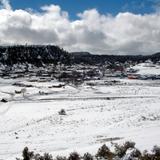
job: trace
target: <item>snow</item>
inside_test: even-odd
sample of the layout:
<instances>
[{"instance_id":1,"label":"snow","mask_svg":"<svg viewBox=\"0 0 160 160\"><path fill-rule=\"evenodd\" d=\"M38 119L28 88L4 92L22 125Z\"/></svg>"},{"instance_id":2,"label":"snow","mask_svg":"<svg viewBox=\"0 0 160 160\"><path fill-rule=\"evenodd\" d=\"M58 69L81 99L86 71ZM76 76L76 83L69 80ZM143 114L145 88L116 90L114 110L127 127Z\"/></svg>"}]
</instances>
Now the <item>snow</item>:
<instances>
[{"instance_id":1,"label":"snow","mask_svg":"<svg viewBox=\"0 0 160 160\"><path fill-rule=\"evenodd\" d=\"M55 81L38 83L39 82L30 82L26 79L0 79L0 98L6 98L10 101L7 103L0 102L0 159L11 160L16 158L14 157L21 157L21 153L24 147L27 146L33 151L42 153L47 152L52 153L54 156L59 155L67 155L73 151L77 151L81 153L89 152L95 154L99 147L104 143L110 146L111 138L113 142L123 143L128 140L136 141L136 147L142 150L146 149L150 150L155 145L159 145L160 125L160 80L151 81L119 79L120 82L116 85L105 85L106 79L95 81L96 85L91 87L85 84L77 88L70 85L60 88L48 88L59 83ZM27 89L25 95L19 94L15 94L15 90L20 90L24 87L12 86L16 82L33 85ZM62 116L57 113L62 109L65 109L67 115ZM44 95L40 95L38 91L42 91L48 93ZM151 71L153 68L149 67Z\"/></svg>"},{"instance_id":2,"label":"snow","mask_svg":"<svg viewBox=\"0 0 160 160\"><path fill-rule=\"evenodd\" d=\"M137 69L139 71L136 73L143 75L160 75L160 66L159 65L155 65L150 63L141 63L133 67L133 69Z\"/></svg>"}]
</instances>

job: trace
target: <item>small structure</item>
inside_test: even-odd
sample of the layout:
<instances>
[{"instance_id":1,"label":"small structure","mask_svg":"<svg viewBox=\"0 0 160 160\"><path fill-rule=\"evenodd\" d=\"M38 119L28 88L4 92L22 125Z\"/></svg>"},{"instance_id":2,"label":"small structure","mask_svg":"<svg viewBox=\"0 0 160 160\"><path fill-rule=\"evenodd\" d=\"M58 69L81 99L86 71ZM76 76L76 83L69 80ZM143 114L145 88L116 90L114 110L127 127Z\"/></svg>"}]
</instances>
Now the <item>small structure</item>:
<instances>
[{"instance_id":1,"label":"small structure","mask_svg":"<svg viewBox=\"0 0 160 160\"><path fill-rule=\"evenodd\" d=\"M134 79L138 79L139 78L138 75L133 75L135 74L131 75L128 75L128 79L132 79L130 80Z\"/></svg>"}]
</instances>

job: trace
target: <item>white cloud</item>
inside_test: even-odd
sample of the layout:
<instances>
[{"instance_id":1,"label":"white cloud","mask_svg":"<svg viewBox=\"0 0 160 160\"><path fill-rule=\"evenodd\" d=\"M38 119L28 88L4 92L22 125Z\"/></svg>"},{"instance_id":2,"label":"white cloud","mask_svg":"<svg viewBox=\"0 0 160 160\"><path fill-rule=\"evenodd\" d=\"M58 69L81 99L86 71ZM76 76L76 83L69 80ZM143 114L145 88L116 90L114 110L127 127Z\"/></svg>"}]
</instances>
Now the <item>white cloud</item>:
<instances>
[{"instance_id":1,"label":"white cloud","mask_svg":"<svg viewBox=\"0 0 160 160\"><path fill-rule=\"evenodd\" d=\"M120 13L115 16L107 15L102 15L95 9L87 10L82 13L78 14L79 18L77 20L71 21L67 12L61 10L60 6L54 5L47 6L43 6L41 12L34 12L31 10L12 10L10 5L8 1L3 0L3 7L0 11L0 44L26 44L24 43L32 44L52 44L59 45L67 50L72 51L88 51L93 53L104 54L150 54L156 52L160 50L160 14L156 13L143 15L138 15L127 12L123 13Z\"/></svg>"}]
</instances>

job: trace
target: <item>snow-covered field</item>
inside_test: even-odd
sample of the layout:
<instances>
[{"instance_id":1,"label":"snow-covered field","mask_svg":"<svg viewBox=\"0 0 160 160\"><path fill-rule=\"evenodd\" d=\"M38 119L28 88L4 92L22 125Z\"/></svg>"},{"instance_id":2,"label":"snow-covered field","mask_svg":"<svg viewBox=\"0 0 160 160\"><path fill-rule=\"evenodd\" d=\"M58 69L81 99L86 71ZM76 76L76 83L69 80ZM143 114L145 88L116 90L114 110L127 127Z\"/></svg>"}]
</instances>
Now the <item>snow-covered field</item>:
<instances>
[{"instance_id":1,"label":"snow-covered field","mask_svg":"<svg viewBox=\"0 0 160 160\"><path fill-rule=\"evenodd\" d=\"M0 159L10 160L21 156L21 152L26 145L32 150L39 153L48 152L54 155L63 154L67 154L75 150L81 153L88 152L94 153L103 143L107 143L109 146L111 141L116 142L123 142L127 140L131 140L136 142L136 146L140 149L151 149L155 144L159 145L160 125L160 80L150 81L119 79L119 83L112 85L107 85L106 80L109 81L107 78L100 81L92 81L97 85L91 86L84 84L77 88L68 85L61 88L52 87L52 85L58 83L54 81L37 83L38 82L30 82L26 79L16 79L12 80L4 79L0 79L0 98L7 98L8 102L4 103L0 102ZM15 82L32 85L32 87L26 88L26 92L24 94L14 94L15 90L19 91L24 87L12 86ZM62 108L66 110L67 115L64 116L57 114Z\"/></svg>"}]
</instances>

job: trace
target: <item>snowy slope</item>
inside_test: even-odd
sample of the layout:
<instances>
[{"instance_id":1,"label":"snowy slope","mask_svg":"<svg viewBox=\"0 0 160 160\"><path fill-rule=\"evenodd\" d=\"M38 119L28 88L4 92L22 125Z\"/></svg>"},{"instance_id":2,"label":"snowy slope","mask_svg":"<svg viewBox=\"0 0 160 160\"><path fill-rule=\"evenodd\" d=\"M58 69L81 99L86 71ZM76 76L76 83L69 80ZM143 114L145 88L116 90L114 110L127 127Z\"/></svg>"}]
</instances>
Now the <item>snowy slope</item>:
<instances>
[{"instance_id":1,"label":"snowy slope","mask_svg":"<svg viewBox=\"0 0 160 160\"><path fill-rule=\"evenodd\" d=\"M143 75L160 75L160 66L158 65L157 65L150 63L141 63L137 65L132 68L138 70L138 72L136 73Z\"/></svg>"},{"instance_id":2,"label":"snowy slope","mask_svg":"<svg viewBox=\"0 0 160 160\"><path fill-rule=\"evenodd\" d=\"M132 140L136 142L139 149L149 149L159 141L160 129L160 81L156 81L120 80L120 84L111 86L109 85L105 85L104 80L99 81L97 85L92 87L85 84L77 88L71 86L67 86L60 88L49 88L54 84L58 84L55 81L39 83L33 82L29 82L25 79L8 80L0 79L0 98L6 98L10 101L7 103L0 102L0 159L15 159L15 157L20 157L22 149L26 146L37 152L49 152L55 155L60 154L66 154L77 149L80 153L87 152L92 152L96 151L98 147L104 143L110 144L111 139L114 141L118 141L122 142L126 140ZM16 82L27 84L32 84L32 87L27 88L25 95L19 94L14 94L15 90L19 91L23 88L21 87L11 85ZM67 111L67 116L60 116L57 112L63 108ZM39 91L40 91L46 94L40 96Z\"/></svg>"}]
</instances>

